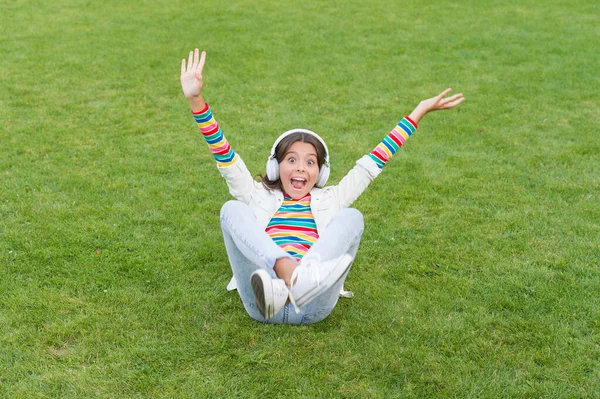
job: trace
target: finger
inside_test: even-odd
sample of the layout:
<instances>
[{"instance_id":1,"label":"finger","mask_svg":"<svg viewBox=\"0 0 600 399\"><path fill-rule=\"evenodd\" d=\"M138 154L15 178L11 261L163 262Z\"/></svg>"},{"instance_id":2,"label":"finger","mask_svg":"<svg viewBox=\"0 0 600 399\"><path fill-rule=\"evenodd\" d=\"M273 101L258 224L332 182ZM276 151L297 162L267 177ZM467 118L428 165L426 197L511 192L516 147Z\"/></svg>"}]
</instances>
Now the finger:
<instances>
[{"instance_id":1,"label":"finger","mask_svg":"<svg viewBox=\"0 0 600 399\"><path fill-rule=\"evenodd\" d=\"M445 99L446 101L451 102L456 100L464 96L463 95L462 93L461 93L459 93Z\"/></svg>"},{"instance_id":2,"label":"finger","mask_svg":"<svg viewBox=\"0 0 600 399\"><path fill-rule=\"evenodd\" d=\"M205 64L206 58L206 52L204 51L202 51L201 56L198 67L199 72L201 75Z\"/></svg>"},{"instance_id":3,"label":"finger","mask_svg":"<svg viewBox=\"0 0 600 399\"><path fill-rule=\"evenodd\" d=\"M191 50L188 57L187 71L191 70L193 63L193 53Z\"/></svg>"},{"instance_id":4,"label":"finger","mask_svg":"<svg viewBox=\"0 0 600 399\"><path fill-rule=\"evenodd\" d=\"M459 93L447 98L439 98L438 103L440 107L445 109L447 106L449 104L455 101L463 96L462 93Z\"/></svg>"},{"instance_id":5,"label":"finger","mask_svg":"<svg viewBox=\"0 0 600 399\"><path fill-rule=\"evenodd\" d=\"M446 96L452 89L450 88L445 89L442 93L439 94L441 95L438 95L438 98L442 98Z\"/></svg>"},{"instance_id":6,"label":"finger","mask_svg":"<svg viewBox=\"0 0 600 399\"><path fill-rule=\"evenodd\" d=\"M181 75L183 75L186 71L186 63L185 59L182 59L181 66Z\"/></svg>"},{"instance_id":7,"label":"finger","mask_svg":"<svg viewBox=\"0 0 600 399\"><path fill-rule=\"evenodd\" d=\"M199 50L197 47L194 51L194 60L193 69L196 70L198 66L199 58Z\"/></svg>"},{"instance_id":8,"label":"finger","mask_svg":"<svg viewBox=\"0 0 600 399\"><path fill-rule=\"evenodd\" d=\"M462 103L465 99L464 97L460 97L460 98L454 101L448 102L450 103L445 104L444 109L450 109L455 107Z\"/></svg>"}]
</instances>

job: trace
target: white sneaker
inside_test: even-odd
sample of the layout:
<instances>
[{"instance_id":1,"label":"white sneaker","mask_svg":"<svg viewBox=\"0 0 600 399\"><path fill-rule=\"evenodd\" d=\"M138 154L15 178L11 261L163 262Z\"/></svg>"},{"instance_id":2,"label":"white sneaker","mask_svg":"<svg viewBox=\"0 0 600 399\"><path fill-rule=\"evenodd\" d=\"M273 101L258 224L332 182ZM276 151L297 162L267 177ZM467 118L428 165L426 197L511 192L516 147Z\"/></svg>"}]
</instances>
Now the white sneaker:
<instances>
[{"instance_id":1,"label":"white sneaker","mask_svg":"<svg viewBox=\"0 0 600 399\"><path fill-rule=\"evenodd\" d=\"M271 319L276 314L284 307L288 299L289 293L288 289L283 279L273 279L265 269L258 269L251 274L251 284L254 292L256 305L263 317L267 320Z\"/></svg>"},{"instance_id":2,"label":"white sneaker","mask_svg":"<svg viewBox=\"0 0 600 399\"><path fill-rule=\"evenodd\" d=\"M302 259L299 266L294 271L291 278L292 284L289 290L289 297L295 308L296 312L299 312L299 308L305 306L315 299L321 294L334 285L341 279L351 265L353 258L348 253L332 260L323 263L318 255L309 254Z\"/></svg>"}]
</instances>

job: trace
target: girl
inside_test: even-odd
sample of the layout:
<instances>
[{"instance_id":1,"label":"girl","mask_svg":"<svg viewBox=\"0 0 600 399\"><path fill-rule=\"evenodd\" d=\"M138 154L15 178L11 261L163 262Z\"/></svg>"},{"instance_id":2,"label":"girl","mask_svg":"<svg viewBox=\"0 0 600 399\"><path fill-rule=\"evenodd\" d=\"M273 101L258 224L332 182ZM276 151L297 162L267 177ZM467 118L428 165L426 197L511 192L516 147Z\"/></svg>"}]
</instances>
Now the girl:
<instances>
[{"instance_id":1,"label":"girl","mask_svg":"<svg viewBox=\"0 0 600 399\"><path fill-rule=\"evenodd\" d=\"M202 73L207 54L196 49L181 64L181 83L183 92L190 105L192 113L217 163L218 169L228 184L231 193L238 201L226 202L221 211L221 226L229 259L234 276L229 287L237 287L247 313L260 322L296 324L310 324L325 319L336 305L339 295L352 296L343 289L343 284L357 251L363 231L363 217L358 211L349 207L379 174L382 168L411 135L424 115L431 111L454 108L465 100L461 93L446 98L450 88L435 97L422 101L409 116L404 117L372 152L358 160L356 166L335 186L324 187L329 175L329 153L325 142L314 132L304 129L295 129L285 132L275 141L267 162L266 175L260 183L254 180L240 157L230 146L201 95L203 83Z\"/></svg>"}]
</instances>

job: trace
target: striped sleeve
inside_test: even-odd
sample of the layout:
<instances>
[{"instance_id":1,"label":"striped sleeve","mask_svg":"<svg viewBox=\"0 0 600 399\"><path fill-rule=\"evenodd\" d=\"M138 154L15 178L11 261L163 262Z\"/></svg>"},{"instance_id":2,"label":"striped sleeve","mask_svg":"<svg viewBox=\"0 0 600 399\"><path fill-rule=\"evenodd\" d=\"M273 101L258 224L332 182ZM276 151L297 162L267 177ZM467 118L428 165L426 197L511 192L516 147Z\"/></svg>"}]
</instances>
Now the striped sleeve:
<instances>
[{"instance_id":1,"label":"striped sleeve","mask_svg":"<svg viewBox=\"0 0 600 399\"><path fill-rule=\"evenodd\" d=\"M224 167L229 166L235 163L239 157L230 146L228 142L213 115L208 103L201 112L192 112L194 118L204 138L208 145L210 151L214 157L219 167Z\"/></svg>"},{"instance_id":2,"label":"striped sleeve","mask_svg":"<svg viewBox=\"0 0 600 399\"><path fill-rule=\"evenodd\" d=\"M416 130L419 126L406 115L384 139L383 139L381 143L377 145L369 155L376 163L381 170L396 152L408 139Z\"/></svg>"}]
</instances>

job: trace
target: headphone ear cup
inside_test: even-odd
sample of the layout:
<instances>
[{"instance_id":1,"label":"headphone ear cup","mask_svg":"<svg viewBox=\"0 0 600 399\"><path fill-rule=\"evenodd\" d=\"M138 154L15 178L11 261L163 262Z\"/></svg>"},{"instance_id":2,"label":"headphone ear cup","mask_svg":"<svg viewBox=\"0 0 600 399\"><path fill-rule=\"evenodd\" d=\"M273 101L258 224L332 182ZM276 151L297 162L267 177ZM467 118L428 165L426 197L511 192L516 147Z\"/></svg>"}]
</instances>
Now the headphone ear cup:
<instances>
[{"instance_id":1,"label":"headphone ear cup","mask_svg":"<svg viewBox=\"0 0 600 399\"><path fill-rule=\"evenodd\" d=\"M317 181L315 185L320 188L324 186L325 186L330 174L330 168L328 165L324 164L321 168Z\"/></svg>"},{"instance_id":2,"label":"headphone ear cup","mask_svg":"<svg viewBox=\"0 0 600 399\"><path fill-rule=\"evenodd\" d=\"M269 158L266 165L266 171L267 177L270 181L274 181L278 179L279 177L279 164L276 158Z\"/></svg>"}]
</instances>

